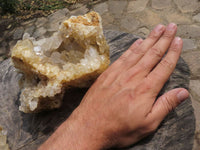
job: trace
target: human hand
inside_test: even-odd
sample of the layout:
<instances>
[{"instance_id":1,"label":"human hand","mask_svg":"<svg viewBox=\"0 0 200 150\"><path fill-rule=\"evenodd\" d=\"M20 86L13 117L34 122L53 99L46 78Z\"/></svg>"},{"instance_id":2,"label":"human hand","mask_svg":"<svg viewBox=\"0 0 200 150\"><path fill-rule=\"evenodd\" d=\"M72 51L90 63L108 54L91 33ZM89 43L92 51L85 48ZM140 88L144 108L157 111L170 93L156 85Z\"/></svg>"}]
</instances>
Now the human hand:
<instances>
[{"instance_id":1,"label":"human hand","mask_svg":"<svg viewBox=\"0 0 200 150\"><path fill-rule=\"evenodd\" d=\"M116 61L103 73L99 77L85 95L80 105L75 110L66 122L63 123L44 145L55 145L56 142L61 148L71 149L103 149L113 147L123 147L137 142L156 130L156 129L168 113L189 96L188 91L182 88L173 89L156 99L163 86L170 76L174 69L181 53L182 45L182 40L175 36L178 27L174 24L170 24L166 27L160 24L152 31L147 39L143 40L139 39ZM163 57L167 49L168 51L165 57Z\"/></svg>"}]
</instances>

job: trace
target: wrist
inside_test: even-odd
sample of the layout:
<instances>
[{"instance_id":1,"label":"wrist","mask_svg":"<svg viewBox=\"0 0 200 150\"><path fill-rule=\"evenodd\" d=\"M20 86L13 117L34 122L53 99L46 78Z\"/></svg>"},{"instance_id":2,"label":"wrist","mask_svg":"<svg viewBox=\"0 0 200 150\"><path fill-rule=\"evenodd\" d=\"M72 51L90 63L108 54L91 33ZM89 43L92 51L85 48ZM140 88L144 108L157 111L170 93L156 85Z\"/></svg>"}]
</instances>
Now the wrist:
<instances>
[{"instance_id":1,"label":"wrist","mask_svg":"<svg viewBox=\"0 0 200 150\"><path fill-rule=\"evenodd\" d=\"M96 123L99 123L97 122L96 122L90 118L91 116L84 115L83 113L79 112L79 109L76 109L70 117L64 124L68 129L68 132L73 140L73 145L76 145L76 149L79 150L89 150L87 149L94 150L100 150L105 148L106 144L105 136L101 130L102 129L99 129Z\"/></svg>"},{"instance_id":2,"label":"wrist","mask_svg":"<svg viewBox=\"0 0 200 150\"><path fill-rule=\"evenodd\" d=\"M78 113L74 112L73 112L71 116L57 129L54 133L39 149L40 150L62 150L66 149L83 150L89 150L87 149L95 150L99 150L104 149L106 145L106 141L103 134L100 130L97 130L95 124L91 123L92 122L87 121L87 118L81 117Z\"/></svg>"}]
</instances>

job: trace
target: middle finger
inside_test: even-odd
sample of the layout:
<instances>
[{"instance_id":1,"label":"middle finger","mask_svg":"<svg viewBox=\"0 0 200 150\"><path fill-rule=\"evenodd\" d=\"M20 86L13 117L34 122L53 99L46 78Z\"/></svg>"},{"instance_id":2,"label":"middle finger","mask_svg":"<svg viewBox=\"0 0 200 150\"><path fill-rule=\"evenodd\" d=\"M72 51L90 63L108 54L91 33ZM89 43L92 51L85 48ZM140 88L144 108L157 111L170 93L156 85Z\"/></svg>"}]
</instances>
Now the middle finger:
<instances>
[{"instance_id":1,"label":"middle finger","mask_svg":"<svg viewBox=\"0 0 200 150\"><path fill-rule=\"evenodd\" d=\"M171 23L167 26L166 30L162 36L155 45L151 48L149 50L144 56L138 63L137 66L143 68L144 74L144 76L148 75L150 71L154 68L157 63L159 63L163 56L170 46L170 45L174 38L177 30L177 28L176 24L172 23Z\"/></svg>"}]
</instances>

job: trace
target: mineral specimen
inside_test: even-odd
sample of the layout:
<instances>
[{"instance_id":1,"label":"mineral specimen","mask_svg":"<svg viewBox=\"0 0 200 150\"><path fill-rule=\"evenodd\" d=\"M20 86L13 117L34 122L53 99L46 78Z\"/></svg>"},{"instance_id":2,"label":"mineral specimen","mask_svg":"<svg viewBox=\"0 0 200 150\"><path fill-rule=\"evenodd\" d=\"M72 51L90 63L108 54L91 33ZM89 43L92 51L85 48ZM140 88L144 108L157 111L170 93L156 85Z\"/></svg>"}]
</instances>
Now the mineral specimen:
<instances>
[{"instance_id":1,"label":"mineral specimen","mask_svg":"<svg viewBox=\"0 0 200 150\"><path fill-rule=\"evenodd\" d=\"M109 57L109 47L104 36L101 22L101 18L97 12L91 12L83 16L73 16L62 23L58 32L57 32L51 37L39 40L36 40L27 34L23 35L23 40L17 42L12 51L11 55L14 65L19 71L23 73L24 77L21 83L23 88L20 97L21 106L18 108L25 113L38 112L47 109L53 109L61 106L62 101L65 90L70 87L88 87L108 66L110 62Z\"/></svg>"}]
</instances>

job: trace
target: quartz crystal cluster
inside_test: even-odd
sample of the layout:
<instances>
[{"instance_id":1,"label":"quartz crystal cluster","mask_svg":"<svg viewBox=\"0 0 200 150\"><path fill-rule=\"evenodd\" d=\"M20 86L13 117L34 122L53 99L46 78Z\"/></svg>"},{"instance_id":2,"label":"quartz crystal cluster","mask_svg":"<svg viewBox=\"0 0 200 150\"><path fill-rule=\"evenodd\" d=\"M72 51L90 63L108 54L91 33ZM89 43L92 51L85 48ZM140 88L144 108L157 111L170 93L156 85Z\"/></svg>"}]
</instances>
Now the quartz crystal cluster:
<instances>
[{"instance_id":1,"label":"quartz crystal cluster","mask_svg":"<svg viewBox=\"0 0 200 150\"><path fill-rule=\"evenodd\" d=\"M25 113L38 112L42 110L57 108L61 106L64 93L69 87L88 87L108 66L110 62L109 57L109 47L103 34L101 18L97 12L91 12L83 16L72 16L61 24L59 31L52 36L48 38L37 40L31 37L27 33L23 35L23 40L18 41L12 50L11 56L14 65L19 71L23 73L23 78L20 83L21 83L22 89L20 97L20 105L19 109Z\"/></svg>"},{"instance_id":2,"label":"quartz crystal cluster","mask_svg":"<svg viewBox=\"0 0 200 150\"><path fill-rule=\"evenodd\" d=\"M0 150L9 150L9 147L7 143L6 144L7 140L7 132L0 127Z\"/></svg>"}]
</instances>

